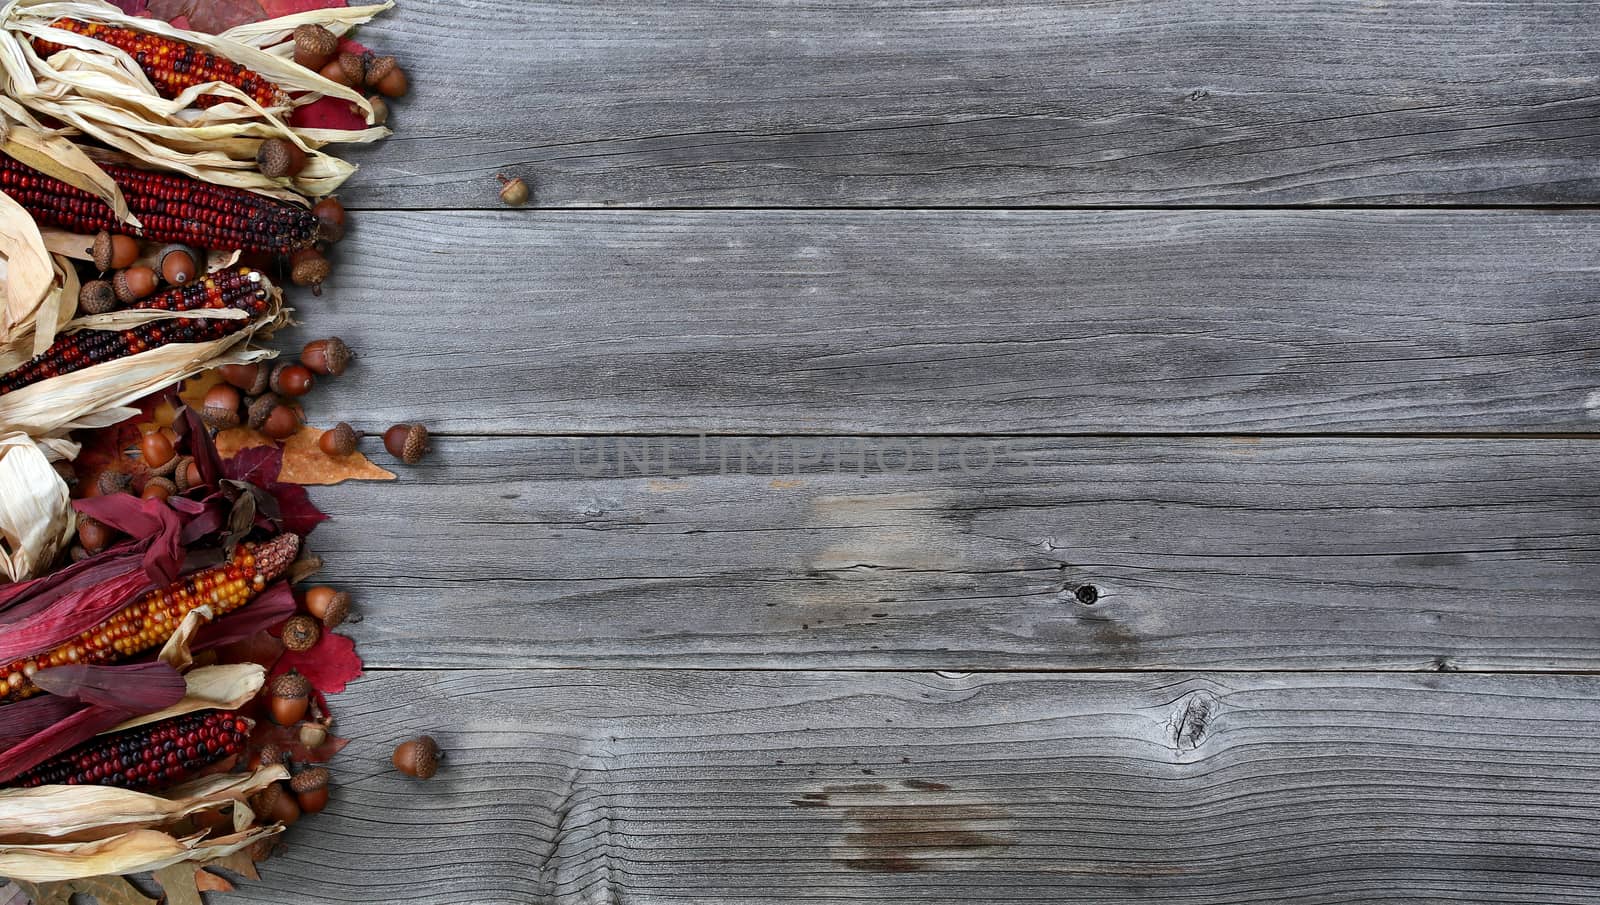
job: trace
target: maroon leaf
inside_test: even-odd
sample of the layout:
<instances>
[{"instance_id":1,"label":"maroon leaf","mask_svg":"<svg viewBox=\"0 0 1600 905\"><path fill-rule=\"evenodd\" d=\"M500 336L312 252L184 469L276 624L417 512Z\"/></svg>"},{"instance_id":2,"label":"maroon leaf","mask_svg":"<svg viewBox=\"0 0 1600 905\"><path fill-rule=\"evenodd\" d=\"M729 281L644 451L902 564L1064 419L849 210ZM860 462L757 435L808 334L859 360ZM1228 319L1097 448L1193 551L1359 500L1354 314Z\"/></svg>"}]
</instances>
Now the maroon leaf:
<instances>
[{"instance_id":1,"label":"maroon leaf","mask_svg":"<svg viewBox=\"0 0 1600 905\"><path fill-rule=\"evenodd\" d=\"M134 714L119 709L100 705L91 705L77 711L24 741L0 753L0 783L8 782L16 776L126 720Z\"/></svg>"},{"instance_id":2,"label":"maroon leaf","mask_svg":"<svg viewBox=\"0 0 1600 905\"><path fill-rule=\"evenodd\" d=\"M138 714L151 713L176 704L188 691L182 676L166 662L155 662L115 665L74 664L40 670L32 678L38 687L53 695L76 699L88 704L109 706Z\"/></svg>"},{"instance_id":3,"label":"maroon leaf","mask_svg":"<svg viewBox=\"0 0 1600 905\"><path fill-rule=\"evenodd\" d=\"M5 720L0 721L0 751L5 751L64 719L83 706L81 702L52 695L43 695L5 706L4 711Z\"/></svg>"},{"instance_id":4,"label":"maroon leaf","mask_svg":"<svg viewBox=\"0 0 1600 905\"><path fill-rule=\"evenodd\" d=\"M241 609L199 629L196 633L191 646L191 651L200 651L244 641L264 630L276 626L295 614L296 601L288 581L279 581Z\"/></svg>"}]
</instances>

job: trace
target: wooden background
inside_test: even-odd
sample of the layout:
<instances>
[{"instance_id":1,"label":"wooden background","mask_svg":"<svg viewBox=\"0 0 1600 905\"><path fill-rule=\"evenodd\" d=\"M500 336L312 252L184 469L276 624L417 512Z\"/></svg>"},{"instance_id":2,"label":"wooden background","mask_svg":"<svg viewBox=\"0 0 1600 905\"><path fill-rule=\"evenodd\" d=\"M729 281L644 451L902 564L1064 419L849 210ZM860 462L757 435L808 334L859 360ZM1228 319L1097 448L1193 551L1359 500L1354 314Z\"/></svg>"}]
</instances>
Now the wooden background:
<instances>
[{"instance_id":1,"label":"wooden background","mask_svg":"<svg viewBox=\"0 0 1600 905\"><path fill-rule=\"evenodd\" d=\"M346 193L356 224L326 295L303 305L312 331L341 334L364 354L356 370L310 403L321 422L423 420L439 434L434 457L390 486L333 487L316 497L336 517L312 538L366 616L351 628L371 669L338 703L347 749L331 811L293 829L289 851L231 900L243 903L1289 903L1592 903L1600 901L1600 481L1600 23L1591 0L979 0L756 2L745 0L406 0L362 37L404 59L416 87ZM395 741L430 731L452 752L439 779L418 785L386 768ZM508 211L496 202L498 172L530 179L536 204Z\"/></svg>"}]
</instances>

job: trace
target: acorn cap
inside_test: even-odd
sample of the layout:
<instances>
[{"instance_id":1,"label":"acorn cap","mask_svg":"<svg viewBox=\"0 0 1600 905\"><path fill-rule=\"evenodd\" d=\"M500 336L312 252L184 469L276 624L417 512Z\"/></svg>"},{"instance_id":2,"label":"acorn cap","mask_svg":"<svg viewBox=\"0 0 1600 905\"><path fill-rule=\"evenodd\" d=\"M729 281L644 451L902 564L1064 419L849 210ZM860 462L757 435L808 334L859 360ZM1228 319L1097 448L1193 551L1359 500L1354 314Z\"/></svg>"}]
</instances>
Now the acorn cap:
<instances>
[{"instance_id":1,"label":"acorn cap","mask_svg":"<svg viewBox=\"0 0 1600 905\"><path fill-rule=\"evenodd\" d=\"M176 466L173 473L173 479L179 493L186 493L191 487L188 477L189 466L194 460L192 456L178 456L176 460ZM237 414L234 418L237 422Z\"/></svg>"},{"instance_id":2,"label":"acorn cap","mask_svg":"<svg viewBox=\"0 0 1600 905\"><path fill-rule=\"evenodd\" d=\"M339 337L335 336L309 342L302 351L301 362L315 372L332 376L340 376L346 371L354 356L353 350Z\"/></svg>"},{"instance_id":3,"label":"acorn cap","mask_svg":"<svg viewBox=\"0 0 1600 905\"><path fill-rule=\"evenodd\" d=\"M112 270L114 248L111 234L106 231L101 231L95 235L90 251L94 267L101 272Z\"/></svg>"},{"instance_id":4,"label":"acorn cap","mask_svg":"<svg viewBox=\"0 0 1600 905\"><path fill-rule=\"evenodd\" d=\"M437 742L430 736L425 735L403 743L396 748L392 759L396 769L420 779L428 779L436 774L441 752Z\"/></svg>"},{"instance_id":5,"label":"acorn cap","mask_svg":"<svg viewBox=\"0 0 1600 905\"><path fill-rule=\"evenodd\" d=\"M301 286L315 286L325 281L331 272L331 267L327 259L313 248L306 248L295 252L290 259L292 283Z\"/></svg>"},{"instance_id":6,"label":"acorn cap","mask_svg":"<svg viewBox=\"0 0 1600 905\"><path fill-rule=\"evenodd\" d=\"M254 430L259 430L265 423L272 411L282 404L282 400L274 394L265 393L252 401L247 408L247 425Z\"/></svg>"},{"instance_id":7,"label":"acorn cap","mask_svg":"<svg viewBox=\"0 0 1600 905\"><path fill-rule=\"evenodd\" d=\"M167 495L170 496L178 492L175 482L164 476L155 476L147 479L144 486L146 491L153 487L162 487L167 491ZM176 462L176 456L172 461Z\"/></svg>"},{"instance_id":8,"label":"acorn cap","mask_svg":"<svg viewBox=\"0 0 1600 905\"><path fill-rule=\"evenodd\" d=\"M310 616L300 615L287 620L282 630L281 640L288 650L296 652L305 652L315 646L321 637L321 625Z\"/></svg>"},{"instance_id":9,"label":"acorn cap","mask_svg":"<svg viewBox=\"0 0 1600 905\"><path fill-rule=\"evenodd\" d=\"M325 613L323 617L323 623L326 628L332 629L342 624L348 619L351 606L351 596L348 592L338 591L330 599Z\"/></svg>"},{"instance_id":10,"label":"acorn cap","mask_svg":"<svg viewBox=\"0 0 1600 905\"><path fill-rule=\"evenodd\" d=\"M199 412L201 419L206 426L216 431L228 430L239 426L241 422L238 409L234 407L211 405L204 405Z\"/></svg>"},{"instance_id":11,"label":"acorn cap","mask_svg":"<svg viewBox=\"0 0 1600 905\"><path fill-rule=\"evenodd\" d=\"M338 62L351 86L359 86L365 83L365 61L360 53L342 52L338 58Z\"/></svg>"},{"instance_id":12,"label":"acorn cap","mask_svg":"<svg viewBox=\"0 0 1600 905\"><path fill-rule=\"evenodd\" d=\"M305 167L307 160L305 152L291 142L280 138L272 138L264 141L258 146L257 163L259 171L269 178L282 178L295 176Z\"/></svg>"},{"instance_id":13,"label":"acorn cap","mask_svg":"<svg viewBox=\"0 0 1600 905\"><path fill-rule=\"evenodd\" d=\"M293 33L296 60L303 65L315 64L314 68L320 68L338 51L338 38L329 30L321 25L305 24L297 27Z\"/></svg>"},{"instance_id":14,"label":"acorn cap","mask_svg":"<svg viewBox=\"0 0 1600 905\"><path fill-rule=\"evenodd\" d=\"M88 315L103 314L114 309L117 304L116 294L110 281L101 279L86 281L81 285L78 300L79 312Z\"/></svg>"},{"instance_id":15,"label":"acorn cap","mask_svg":"<svg viewBox=\"0 0 1600 905\"><path fill-rule=\"evenodd\" d=\"M118 271L112 279L113 290L119 301L129 303L139 300L155 290L156 275L152 268L137 266Z\"/></svg>"},{"instance_id":16,"label":"acorn cap","mask_svg":"<svg viewBox=\"0 0 1600 905\"><path fill-rule=\"evenodd\" d=\"M282 698L297 699L309 696L311 689L309 681L297 671L292 670L275 678L270 685L271 696Z\"/></svg>"},{"instance_id":17,"label":"acorn cap","mask_svg":"<svg viewBox=\"0 0 1600 905\"><path fill-rule=\"evenodd\" d=\"M112 468L102 472L97 480L97 490L100 495L105 496L131 491L132 476L128 472Z\"/></svg>"},{"instance_id":18,"label":"acorn cap","mask_svg":"<svg viewBox=\"0 0 1600 905\"><path fill-rule=\"evenodd\" d=\"M328 768L318 766L305 769L294 777L290 783L291 790L297 794L305 794L326 788L331 780L331 774Z\"/></svg>"},{"instance_id":19,"label":"acorn cap","mask_svg":"<svg viewBox=\"0 0 1600 905\"><path fill-rule=\"evenodd\" d=\"M366 60L365 77L365 84L369 87L374 87L397 68L397 59L392 56L377 56Z\"/></svg>"},{"instance_id":20,"label":"acorn cap","mask_svg":"<svg viewBox=\"0 0 1600 905\"><path fill-rule=\"evenodd\" d=\"M329 430L319 443L326 452L331 446L333 455L346 456L354 452L358 446L360 435L346 422L341 422Z\"/></svg>"}]
</instances>

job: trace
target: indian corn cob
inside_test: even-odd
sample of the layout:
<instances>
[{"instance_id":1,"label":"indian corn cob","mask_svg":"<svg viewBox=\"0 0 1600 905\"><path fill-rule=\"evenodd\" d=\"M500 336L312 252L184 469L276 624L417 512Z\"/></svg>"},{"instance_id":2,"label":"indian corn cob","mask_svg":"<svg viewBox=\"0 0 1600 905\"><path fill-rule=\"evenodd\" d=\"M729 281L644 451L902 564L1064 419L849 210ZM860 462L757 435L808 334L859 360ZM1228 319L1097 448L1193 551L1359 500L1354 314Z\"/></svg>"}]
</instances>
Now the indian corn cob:
<instances>
[{"instance_id":1,"label":"indian corn cob","mask_svg":"<svg viewBox=\"0 0 1600 905\"><path fill-rule=\"evenodd\" d=\"M0 376L0 396L44 380L176 342L195 343L219 339L241 329L268 311L272 301L269 286L259 273L243 266L217 271L183 287L172 287L128 306L132 308L177 311L229 308L247 311L249 319L176 318L154 321L122 330L84 330L59 336L46 351Z\"/></svg>"},{"instance_id":2,"label":"indian corn cob","mask_svg":"<svg viewBox=\"0 0 1600 905\"><path fill-rule=\"evenodd\" d=\"M143 223L140 229L119 221L110 206L91 194L46 175L0 153L0 190L18 202L40 223L83 234L105 231L137 236L151 241L181 243L209 249L234 249L282 256L312 245L319 238L318 219L302 207L244 190L216 185L180 175L109 164L100 166L117 183L132 213Z\"/></svg>"},{"instance_id":3,"label":"indian corn cob","mask_svg":"<svg viewBox=\"0 0 1600 905\"><path fill-rule=\"evenodd\" d=\"M40 669L75 663L104 664L125 659L163 645L189 612L208 604L218 618L245 605L287 570L298 554L299 537L286 532L266 542L241 544L227 562L191 574L170 585L146 593L98 625L50 651L15 661L0 669L0 704L16 702L40 692L31 677Z\"/></svg>"},{"instance_id":4,"label":"indian corn cob","mask_svg":"<svg viewBox=\"0 0 1600 905\"><path fill-rule=\"evenodd\" d=\"M155 790L173 784L214 763L245 749L253 723L248 719L229 712L205 711L174 717L151 724L93 738L17 776L10 784L20 789L48 785L102 785L137 790Z\"/></svg>"},{"instance_id":5,"label":"indian corn cob","mask_svg":"<svg viewBox=\"0 0 1600 905\"><path fill-rule=\"evenodd\" d=\"M287 94L265 77L231 60L185 42L119 25L63 18L52 21L51 26L107 43L127 53L138 65L163 97L174 98L192 86L213 82L223 82L239 88L264 108L284 107L290 102ZM45 57L64 49L65 45L34 37L33 45L36 52ZM203 94L196 99L195 106L205 108L232 100L222 95Z\"/></svg>"}]
</instances>

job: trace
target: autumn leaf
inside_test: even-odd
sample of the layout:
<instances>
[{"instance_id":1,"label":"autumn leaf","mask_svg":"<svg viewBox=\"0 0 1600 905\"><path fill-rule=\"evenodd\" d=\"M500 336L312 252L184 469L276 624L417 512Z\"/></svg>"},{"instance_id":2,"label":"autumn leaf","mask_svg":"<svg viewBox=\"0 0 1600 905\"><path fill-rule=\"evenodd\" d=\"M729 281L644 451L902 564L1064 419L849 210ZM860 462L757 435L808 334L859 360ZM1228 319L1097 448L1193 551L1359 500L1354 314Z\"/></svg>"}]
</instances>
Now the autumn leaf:
<instances>
[{"instance_id":1,"label":"autumn leaf","mask_svg":"<svg viewBox=\"0 0 1600 905\"><path fill-rule=\"evenodd\" d=\"M159 901L144 895L125 878L118 876L97 877L40 884L17 882L17 886L37 905L70 905L73 895L77 894L91 897L101 905L158 905Z\"/></svg>"},{"instance_id":2,"label":"autumn leaf","mask_svg":"<svg viewBox=\"0 0 1600 905\"><path fill-rule=\"evenodd\" d=\"M284 482L303 485L333 485L348 480L395 480L394 474L372 463L359 451L343 457L331 457L322 451L319 442L325 431L306 425L285 441L283 461L278 479Z\"/></svg>"},{"instance_id":3,"label":"autumn leaf","mask_svg":"<svg viewBox=\"0 0 1600 905\"><path fill-rule=\"evenodd\" d=\"M324 631L317 645L304 652L286 651L273 669L273 676L294 670L302 673L316 690L325 694L337 694L344 691L348 682L362 675L364 664L355 650L354 643L347 636Z\"/></svg>"},{"instance_id":4,"label":"autumn leaf","mask_svg":"<svg viewBox=\"0 0 1600 905\"><path fill-rule=\"evenodd\" d=\"M197 888L202 892L232 892L235 888L232 882L221 876L210 872L203 868L196 868L194 878Z\"/></svg>"}]
</instances>

